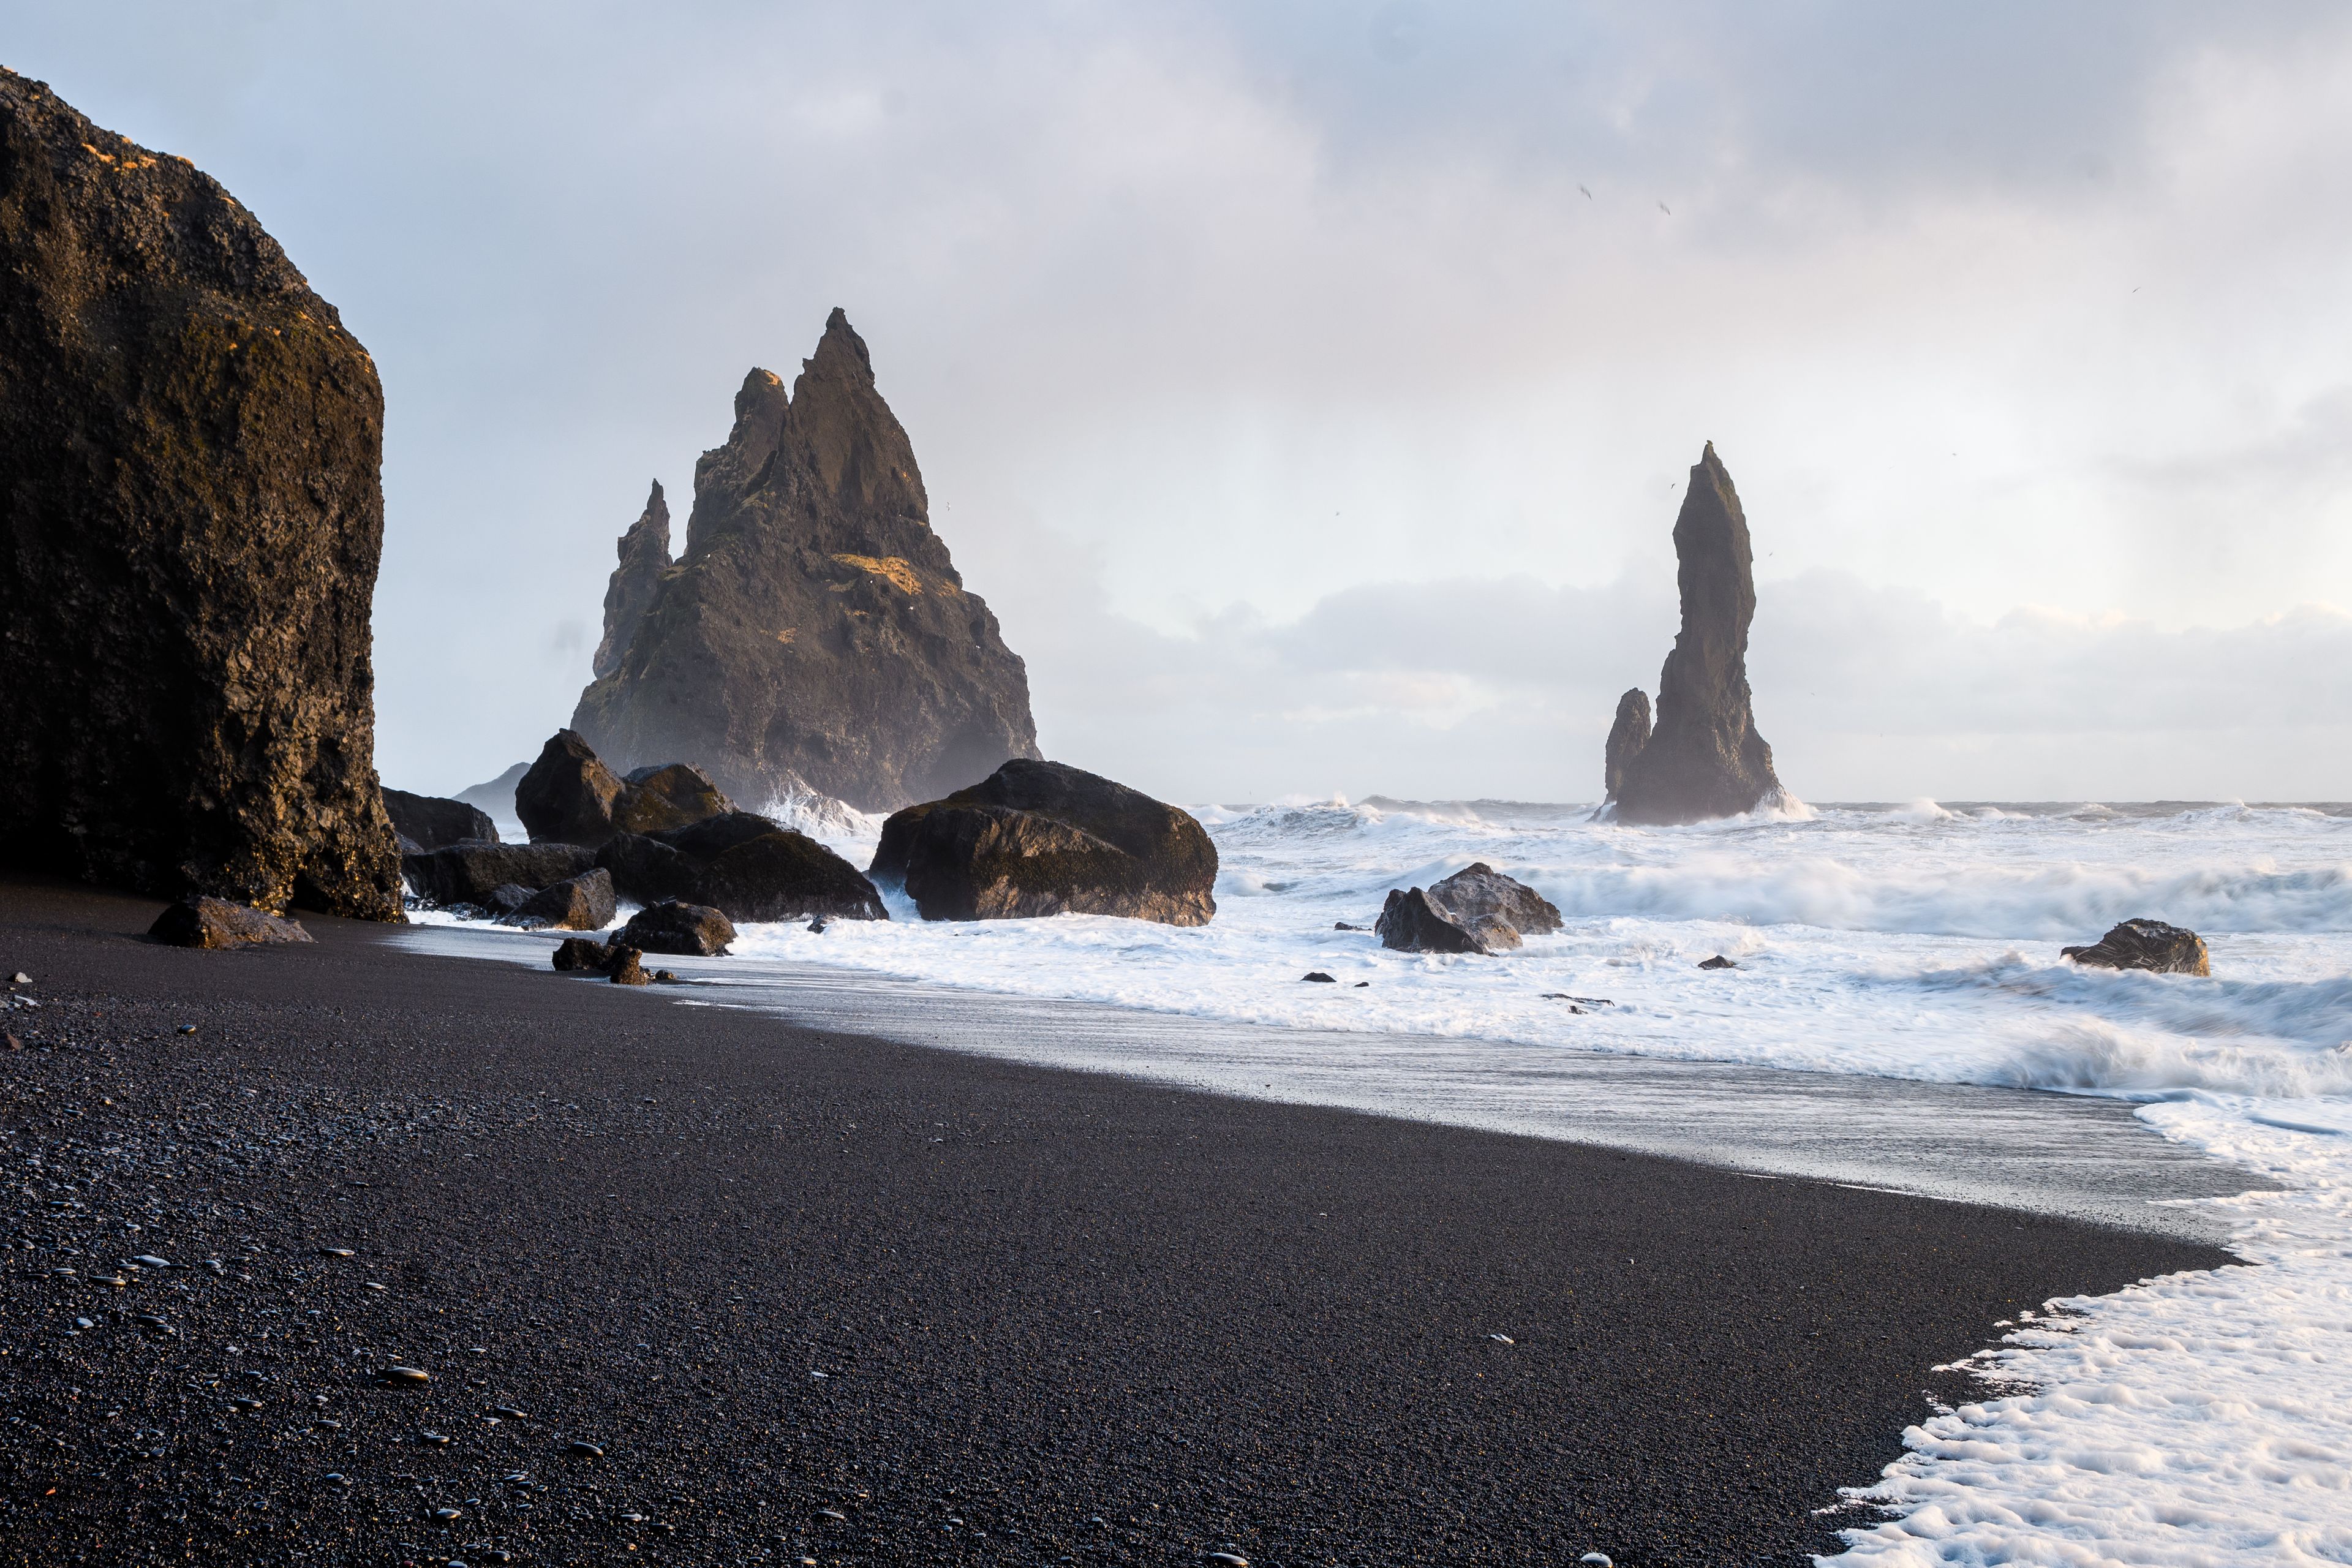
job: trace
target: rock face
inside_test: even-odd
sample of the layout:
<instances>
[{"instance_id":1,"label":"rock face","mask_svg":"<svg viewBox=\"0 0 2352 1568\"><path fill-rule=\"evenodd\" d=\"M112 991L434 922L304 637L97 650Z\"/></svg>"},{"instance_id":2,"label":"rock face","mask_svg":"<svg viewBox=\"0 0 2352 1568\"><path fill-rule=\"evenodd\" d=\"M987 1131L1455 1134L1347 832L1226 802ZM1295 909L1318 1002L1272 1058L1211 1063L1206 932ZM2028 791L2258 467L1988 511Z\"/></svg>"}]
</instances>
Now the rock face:
<instances>
[{"instance_id":1,"label":"rock face","mask_svg":"<svg viewBox=\"0 0 2352 1568\"><path fill-rule=\"evenodd\" d=\"M731 812L681 827L646 834L618 833L599 851L598 863L610 869L622 894L646 903L672 899L717 908L735 921L767 921L818 916L887 921L887 911L875 887L848 862L812 838L751 813Z\"/></svg>"},{"instance_id":2,"label":"rock face","mask_svg":"<svg viewBox=\"0 0 2352 1568\"><path fill-rule=\"evenodd\" d=\"M455 798L477 807L494 818L502 814L514 815L516 790L531 764L519 762L496 778L460 791Z\"/></svg>"},{"instance_id":3,"label":"rock face","mask_svg":"<svg viewBox=\"0 0 2352 1568\"><path fill-rule=\"evenodd\" d=\"M976 785L895 814L887 821L869 873L875 879L901 883L925 920L1025 919L1070 912L1115 915L1182 926L1205 924L1213 917L1217 853L1203 827L1189 814L1107 779L1058 763L1015 759Z\"/></svg>"},{"instance_id":4,"label":"rock face","mask_svg":"<svg viewBox=\"0 0 2352 1568\"><path fill-rule=\"evenodd\" d=\"M179 946L217 950L258 944L310 942L313 940L299 922L212 897L192 895L167 908L151 927L149 934L159 941Z\"/></svg>"},{"instance_id":5,"label":"rock face","mask_svg":"<svg viewBox=\"0 0 2352 1568\"><path fill-rule=\"evenodd\" d=\"M735 809L701 769L680 763L635 769L625 778L613 773L580 734L567 729L551 737L515 788L516 809L533 842L561 842L597 848L620 832L648 834L681 827Z\"/></svg>"},{"instance_id":6,"label":"rock face","mask_svg":"<svg viewBox=\"0 0 2352 1568\"><path fill-rule=\"evenodd\" d=\"M249 213L184 159L152 153L94 125L40 84L0 70L0 687L9 697L0 737L0 845L16 864L172 896L192 889L270 909L302 906L371 919L401 920L399 855L373 770L370 610L382 537L381 390L371 359Z\"/></svg>"},{"instance_id":7,"label":"rock face","mask_svg":"<svg viewBox=\"0 0 2352 1568\"><path fill-rule=\"evenodd\" d=\"M531 893L585 873L594 866L594 853L583 847L564 844L498 845L467 843L406 857L402 863L407 878L423 896L443 904L467 903L490 907L492 894L502 886L513 886Z\"/></svg>"},{"instance_id":8,"label":"rock face","mask_svg":"<svg viewBox=\"0 0 2352 1568\"><path fill-rule=\"evenodd\" d=\"M2210 976L2210 953L2205 942L2193 931L2148 919L2132 919L2116 925L2093 945L2063 947L2061 955L2080 964L2117 969L2134 969Z\"/></svg>"},{"instance_id":9,"label":"rock face","mask_svg":"<svg viewBox=\"0 0 2352 1568\"><path fill-rule=\"evenodd\" d=\"M1770 747L1755 731L1744 659L1756 604L1749 534L1734 485L1710 444L1691 473L1675 529L1682 629L1663 668L1654 731L1649 729L1647 702L1637 690L1622 699L1607 747L1606 782L1617 821L1643 824L1676 824L1743 814L1784 793L1773 771Z\"/></svg>"},{"instance_id":10,"label":"rock face","mask_svg":"<svg viewBox=\"0 0 2352 1568\"><path fill-rule=\"evenodd\" d=\"M1391 889L1375 929L1386 947L1402 951L1490 953L1521 947L1524 933L1542 934L1559 931L1563 923L1556 907L1529 888L1482 863L1475 863L1426 889Z\"/></svg>"},{"instance_id":11,"label":"rock face","mask_svg":"<svg viewBox=\"0 0 2352 1568\"><path fill-rule=\"evenodd\" d=\"M383 791L384 806L399 839L403 856L467 841L499 842L496 826L486 813L463 800L424 796L388 788Z\"/></svg>"},{"instance_id":12,"label":"rock face","mask_svg":"<svg viewBox=\"0 0 2352 1568\"><path fill-rule=\"evenodd\" d=\"M1005 646L986 604L967 591L928 518L928 500L908 438L877 392L866 346L837 309L789 395L777 375L754 368L737 396L730 437L699 459L684 552L668 561L666 511L656 500L625 538L608 596L605 642L572 726L623 769L675 756L697 759L730 795L757 803L814 793L867 810L889 810L971 784L1009 758L1037 756L1024 666Z\"/></svg>"}]
</instances>

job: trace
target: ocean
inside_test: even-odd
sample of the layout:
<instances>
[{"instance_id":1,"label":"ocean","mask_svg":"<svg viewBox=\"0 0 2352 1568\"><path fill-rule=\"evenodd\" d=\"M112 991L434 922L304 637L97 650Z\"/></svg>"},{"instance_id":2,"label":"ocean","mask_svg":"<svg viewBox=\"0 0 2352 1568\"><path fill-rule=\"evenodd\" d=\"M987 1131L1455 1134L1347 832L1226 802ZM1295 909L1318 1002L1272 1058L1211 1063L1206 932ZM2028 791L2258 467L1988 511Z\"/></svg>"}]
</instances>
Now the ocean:
<instances>
[{"instance_id":1,"label":"ocean","mask_svg":"<svg viewBox=\"0 0 2352 1568\"><path fill-rule=\"evenodd\" d=\"M1978 1360L1985 1399L1924 1415L1879 1486L1852 1498L1855 1563L2352 1563L2352 805L2220 803L1904 803L1804 806L1684 828L1638 828L1595 821L1592 805L1370 799L1195 808L1221 851L1215 921L1189 931L1105 918L926 925L893 893L891 922L745 927L731 959L695 970L740 989L735 1005L807 1008L809 974L880 992L973 993L1245 1027L1102 1029L1000 1028L989 1049L1244 1092L1571 1137L1616 1079L1591 1065L1724 1064L1714 1091L1769 1102L1785 1073L2097 1097L2157 1139L2227 1163L2200 1196L2174 1198L2251 1265L2146 1282L2113 1296L2049 1304ZM1367 931L1388 889L1432 882L1477 860L1529 883L1561 910L1566 929L1497 957L1391 953ZM2032 1203L2031 1171L2063 1156L2010 1147L1966 1097L1908 1099L1915 1146L1948 1127L1949 1195ZM2079 969L2058 952L2139 915L2197 930L2211 951L2210 978ZM1790 1157L1709 1121L1722 1163L1867 1179L1868 1164ZM835 810L802 819L862 866L879 822Z\"/></svg>"}]
</instances>

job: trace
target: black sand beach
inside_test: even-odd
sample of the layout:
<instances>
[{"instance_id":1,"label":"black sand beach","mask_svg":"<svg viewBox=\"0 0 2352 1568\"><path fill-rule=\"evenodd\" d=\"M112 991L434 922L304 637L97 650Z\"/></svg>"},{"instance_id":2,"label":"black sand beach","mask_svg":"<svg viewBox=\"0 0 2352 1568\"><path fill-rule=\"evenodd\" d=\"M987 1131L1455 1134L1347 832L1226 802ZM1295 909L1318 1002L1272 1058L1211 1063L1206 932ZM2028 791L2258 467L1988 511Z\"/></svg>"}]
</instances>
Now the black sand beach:
<instances>
[{"instance_id":1,"label":"black sand beach","mask_svg":"<svg viewBox=\"0 0 2352 1568\"><path fill-rule=\"evenodd\" d=\"M0 973L28 972L42 1006L6 1015L7 1268L0 1283L0 1535L8 1563L1195 1563L1223 1552L1257 1564L1565 1562L1598 1550L1622 1564L1788 1563L1835 1545L1837 1488L1870 1482L1928 1401L1972 1391L1933 1367L1969 1354L2043 1300L2229 1260L2217 1249L2008 1212L1809 1183L1754 1180L1670 1160L1309 1109L1264 1105L837 1036L585 981L394 951L381 928L312 918L317 945L217 954L143 942L157 903L20 879L0 882ZM385 1385L393 1363L426 1369L423 1388Z\"/></svg>"}]
</instances>

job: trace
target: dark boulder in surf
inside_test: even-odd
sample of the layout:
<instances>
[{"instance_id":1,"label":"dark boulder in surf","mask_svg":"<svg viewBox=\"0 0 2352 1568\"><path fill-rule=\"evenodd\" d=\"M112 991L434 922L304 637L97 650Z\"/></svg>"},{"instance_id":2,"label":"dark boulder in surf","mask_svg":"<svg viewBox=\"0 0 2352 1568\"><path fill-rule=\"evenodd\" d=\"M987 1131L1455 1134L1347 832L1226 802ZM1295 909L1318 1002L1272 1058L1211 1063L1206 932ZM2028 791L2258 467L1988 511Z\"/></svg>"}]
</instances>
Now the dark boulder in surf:
<instances>
[{"instance_id":1,"label":"dark boulder in surf","mask_svg":"<svg viewBox=\"0 0 2352 1568\"><path fill-rule=\"evenodd\" d=\"M617 910L614 886L610 872L599 867L533 892L509 917L514 923L562 929L598 931L611 923Z\"/></svg>"},{"instance_id":2,"label":"dark boulder in surf","mask_svg":"<svg viewBox=\"0 0 2352 1568\"><path fill-rule=\"evenodd\" d=\"M515 789L515 807L533 842L561 842L598 848L618 833L651 834L682 827L736 809L702 769L684 763L647 765L621 777L604 763L577 732L566 729L551 736Z\"/></svg>"},{"instance_id":3,"label":"dark boulder in surf","mask_svg":"<svg viewBox=\"0 0 2352 1568\"><path fill-rule=\"evenodd\" d=\"M1675 530L1682 626L1662 671L1654 731L1648 724L1648 704L1637 690L1621 699L1604 761L1608 795L1617 821L1637 824L1681 824L1744 814L1785 794L1774 773L1770 747L1756 731L1744 660L1756 606L1750 537L1738 494L1710 443L1693 468Z\"/></svg>"},{"instance_id":4,"label":"dark boulder in surf","mask_svg":"<svg viewBox=\"0 0 2352 1568\"><path fill-rule=\"evenodd\" d=\"M1558 909L1528 887L1483 863L1475 863L1426 889L1391 889L1376 929L1385 947L1402 951L1491 953L1520 947L1524 934L1544 934L1559 931L1563 923Z\"/></svg>"},{"instance_id":5,"label":"dark boulder in surf","mask_svg":"<svg viewBox=\"0 0 2352 1568\"><path fill-rule=\"evenodd\" d=\"M1033 918L1071 913L1112 915L1183 926L1205 924L1213 917L1216 847L1192 815L1108 779L1060 763L1016 758L1006 763L985 781L939 800L897 812L886 822L870 873L877 880L902 883L926 921Z\"/></svg>"},{"instance_id":6,"label":"dark boulder in surf","mask_svg":"<svg viewBox=\"0 0 2352 1568\"><path fill-rule=\"evenodd\" d=\"M613 948L709 957L724 954L738 932L726 915L716 908L667 900L640 910L612 938Z\"/></svg>"},{"instance_id":7,"label":"dark boulder in surf","mask_svg":"<svg viewBox=\"0 0 2352 1568\"><path fill-rule=\"evenodd\" d=\"M647 903L669 898L713 907L737 921L754 922L823 917L886 921L888 915L874 885L851 864L814 839L752 813L731 811L678 828L652 833L618 833L599 851L598 862L611 870L622 894Z\"/></svg>"},{"instance_id":8,"label":"dark boulder in surf","mask_svg":"<svg viewBox=\"0 0 2352 1568\"><path fill-rule=\"evenodd\" d=\"M509 884L532 892L581 875L595 865L594 854L581 847L560 843L514 845L464 843L403 858L404 871L418 894L437 903L488 906L495 890Z\"/></svg>"},{"instance_id":9,"label":"dark boulder in surf","mask_svg":"<svg viewBox=\"0 0 2352 1568\"><path fill-rule=\"evenodd\" d=\"M459 799L425 796L386 787L383 792L384 805L405 856L467 841L499 843L499 834L491 818L476 805Z\"/></svg>"},{"instance_id":10,"label":"dark boulder in surf","mask_svg":"<svg viewBox=\"0 0 2352 1568\"><path fill-rule=\"evenodd\" d=\"M2206 976L2210 974L2209 949L2203 940L2192 931L2149 919L2131 919L2116 925L2095 944L2063 948L2062 956L2079 964L2116 969L2132 969Z\"/></svg>"}]
</instances>

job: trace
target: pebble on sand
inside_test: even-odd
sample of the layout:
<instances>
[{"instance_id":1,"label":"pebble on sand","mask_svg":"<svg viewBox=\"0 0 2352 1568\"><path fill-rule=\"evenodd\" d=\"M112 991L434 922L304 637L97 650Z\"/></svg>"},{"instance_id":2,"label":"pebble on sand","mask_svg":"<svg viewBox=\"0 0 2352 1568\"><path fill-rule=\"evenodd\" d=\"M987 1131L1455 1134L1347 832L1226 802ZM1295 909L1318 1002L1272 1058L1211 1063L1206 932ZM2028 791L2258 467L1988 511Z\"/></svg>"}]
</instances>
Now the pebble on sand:
<instances>
[{"instance_id":1,"label":"pebble on sand","mask_svg":"<svg viewBox=\"0 0 2352 1568\"><path fill-rule=\"evenodd\" d=\"M168 1268L173 1267L168 1260L153 1255L137 1255L128 1261L144 1268Z\"/></svg>"},{"instance_id":2,"label":"pebble on sand","mask_svg":"<svg viewBox=\"0 0 2352 1568\"><path fill-rule=\"evenodd\" d=\"M320 1255L337 1258L350 1258L355 1256L354 1249L344 1247L326 1247L320 1248Z\"/></svg>"},{"instance_id":3,"label":"pebble on sand","mask_svg":"<svg viewBox=\"0 0 2352 1568\"><path fill-rule=\"evenodd\" d=\"M1515 1344L1515 1340L1510 1336L1498 1332L1493 1332L1487 1336L1492 1342L1507 1346Z\"/></svg>"},{"instance_id":4,"label":"pebble on sand","mask_svg":"<svg viewBox=\"0 0 2352 1568\"><path fill-rule=\"evenodd\" d=\"M604 1457L604 1450L597 1445L582 1439L574 1439L568 1444L566 1451L574 1456L595 1458Z\"/></svg>"},{"instance_id":5,"label":"pebble on sand","mask_svg":"<svg viewBox=\"0 0 2352 1568\"><path fill-rule=\"evenodd\" d=\"M404 1365L391 1365L379 1373L382 1381L394 1385L414 1386L422 1385L430 1382L430 1373L423 1369Z\"/></svg>"}]
</instances>

